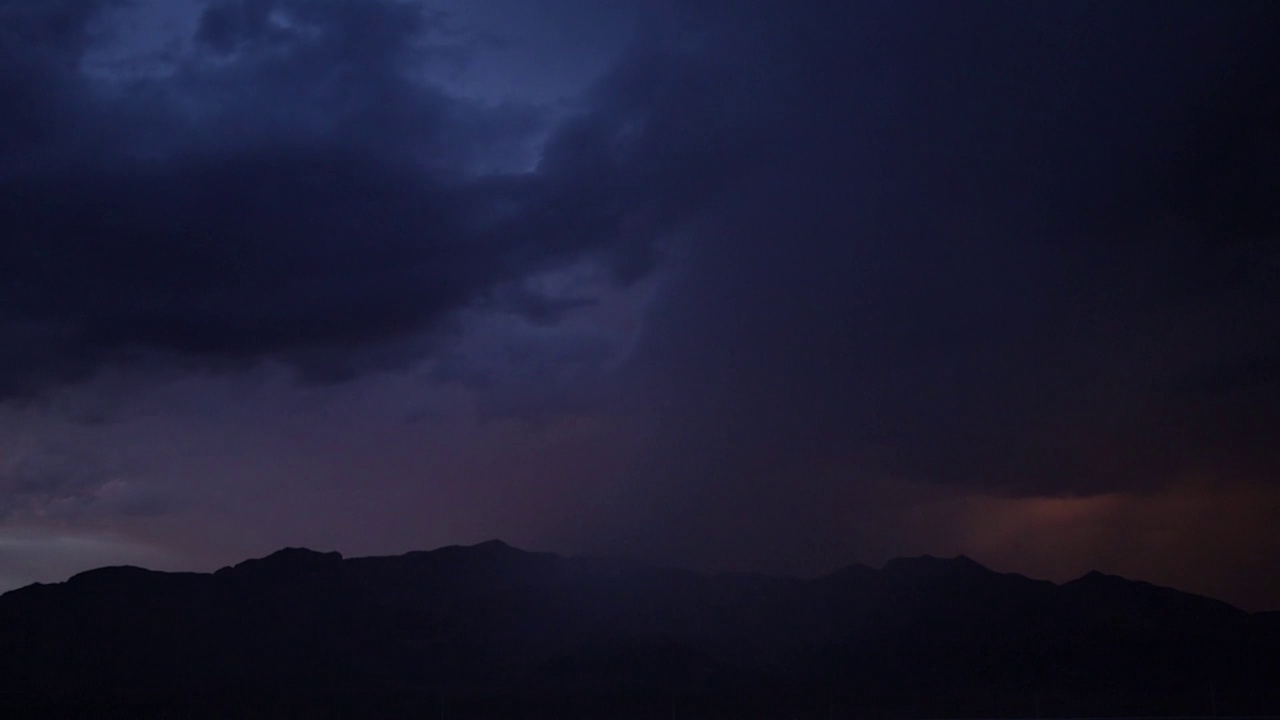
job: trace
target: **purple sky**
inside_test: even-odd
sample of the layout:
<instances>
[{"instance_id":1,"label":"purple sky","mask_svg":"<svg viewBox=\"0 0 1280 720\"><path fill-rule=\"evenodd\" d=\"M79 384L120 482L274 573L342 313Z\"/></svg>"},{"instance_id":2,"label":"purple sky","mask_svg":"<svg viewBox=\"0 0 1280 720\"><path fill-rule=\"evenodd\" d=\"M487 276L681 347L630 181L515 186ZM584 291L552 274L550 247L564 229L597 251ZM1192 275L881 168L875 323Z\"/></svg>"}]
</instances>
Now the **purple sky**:
<instances>
[{"instance_id":1,"label":"purple sky","mask_svg":"<svg viewBox=\"0 0 1280 720\"><path fill-rule=\"evenodd\" d=\"M1250 609L1280 609L1280 384L1280 51L1280 13L1272 2L864 2L505 0L0 0L0 590L109 563L206 570L288 545L373 555L499 538L530 549L628 556L687 567L812 574L907 554L968 555L994 568L1064 581L1094 568L1217 596Z\"/></svg>"}]
</instances>

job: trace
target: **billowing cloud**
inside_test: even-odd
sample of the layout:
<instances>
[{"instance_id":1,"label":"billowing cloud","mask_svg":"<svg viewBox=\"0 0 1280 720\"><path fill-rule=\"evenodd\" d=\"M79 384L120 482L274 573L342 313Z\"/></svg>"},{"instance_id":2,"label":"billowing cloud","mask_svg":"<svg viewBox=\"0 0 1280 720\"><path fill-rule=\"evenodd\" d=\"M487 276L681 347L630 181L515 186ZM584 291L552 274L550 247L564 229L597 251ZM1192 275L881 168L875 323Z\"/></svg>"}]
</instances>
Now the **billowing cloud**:
<instances>
[{"instance_id":1,"label":"billowing cloud","mask_svg":"<svg viewBox=\"0 0 1280 720\"><path fill-rule=\"evenodd\" d=\"M5 76L5 105L23 110L7 117L9 154L0 167L6 240L1 250L4 394L25 394L87 376L106 365L172 359L196 365L240 365L273 358L317 379L346 378L370 365L403 364L423 356L460 309L484 302L546 321L570 305L518 289L531 277L589 257L611 270L618 283L634 282L654 268L658 241L691 215L724 178L725 162L700 163L707 153L723 155L738 138L724 138L726 116L692 131L673 126L722 109L718 96L734 84L656 54L633 58L600 81L583 105L552 129L541 151L534 144L548 132L546 109L518 103L490 104L450 96L427 78L438 53L459 52L445 16L414 2L380 0L360 3L256 0L212 3L179 47L134 73L95 67L87 58L95 42L108 42L110 27L103 5L7 3ZM689 163L707 170L690 175Z\"/></svg>"}]
</instances>

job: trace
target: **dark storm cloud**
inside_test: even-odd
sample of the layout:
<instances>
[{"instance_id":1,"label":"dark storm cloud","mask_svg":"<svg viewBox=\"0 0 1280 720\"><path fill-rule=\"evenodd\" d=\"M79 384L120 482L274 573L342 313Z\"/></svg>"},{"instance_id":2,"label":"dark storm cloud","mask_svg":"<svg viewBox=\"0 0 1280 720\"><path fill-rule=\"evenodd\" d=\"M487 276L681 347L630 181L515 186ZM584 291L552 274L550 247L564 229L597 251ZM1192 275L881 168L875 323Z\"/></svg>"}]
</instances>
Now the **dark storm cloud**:
<instances>
[{"instance_id":1,"label":"dark storm cloud","mask_svg":"<svg viewBox=\"0 0 1280 720\"><path fill-rule=\"evenodd\" d=\"M76 84L74 67L92 40L89 24L107 4L93 0L61 0L48 3L29 3L7 2L0 6L0 95L5 101L5 111L0 118L0 148L9 159L21 158L28 146L49 143L56 135L77 129L65 116L75 105Z\"/></svg>"},{"instance_id":2,"label":"dark storm cloud","mask_svg":"<svg viewBox=\"0 0 1280 720\"><path fill-rule=\"evenodd\" d=\"M189 51L171 52L151 75L94 69L85 55L108 24L104 3L50 4L9 0L3 63L3 141L12 151L0 166L0 209L7 235L0 252L3 395L22 394L89 375L106 364L158 357L199 365L239 365L269 358L286 362L317 379L344 378L370 364L404 362L422 352L420 334L446 330L454 311L482 300L549 322L575 305L518 291L522 279L584 257L604 263L623 284L644 276L657 262L657 242L693 213L725 176L724 150L734 117L710 114L736 85L692 62L639 51L602 80L578 109L553 131L535 172L520 166L549 120L542 108L483 104L451 97L421 78L440 56L459 52L460 39L446 17L414 2L281 0L212 3L203 13ZM503 172L484 172L506 158Z\"/></svg>"},{"instance_id":3,"label":"dark storm cloud","mask_svg":"<svg viewBox=\"0 0 1280 720\"><path fill-rule=\"evenodd\" d=\"M1280 23L1273 4L1131 3L871 3L812 12L761 2L733 42L779 101L756 113L771 140L692 254L689 279L665 297L632 367L663 431L619 503L620 522L604 532L630 551L704 552L707 559L758 552L776 567L793 567L826 551L832 563L859 547L852 524L908 505L862 489L891 478L1022 497L1144 491L1191 477L1219 483L1268 482L1280 476L1280 419L1266 402L1280 378L1250 370L1248 394L1201 382L1193 395L1172 387L1273 356L1280 288L1277 246L1274 106L1280 62L1272 39Z\"/></svg>"},{"instance_id":4,"label":"dark storm cloud","mask_svg":"<svg viewBox=\"0 0 1280 720\"><path fill-rule=\"evenodd\" d=\"M1162 187L1164 199L1203 234L1225 244L1275 243L1280 216L1273 193L1280 181L1280 141L1276 128L1280 123L1280 85L1274 69L1280 54L1259 36L1260 28L1251 28L1240 36L1246 42L1222 63L1217 81L1205 88L1196 106L1191 109L1184 146L1169 155L1169 166Z\"/></svg>"}]
</instances>

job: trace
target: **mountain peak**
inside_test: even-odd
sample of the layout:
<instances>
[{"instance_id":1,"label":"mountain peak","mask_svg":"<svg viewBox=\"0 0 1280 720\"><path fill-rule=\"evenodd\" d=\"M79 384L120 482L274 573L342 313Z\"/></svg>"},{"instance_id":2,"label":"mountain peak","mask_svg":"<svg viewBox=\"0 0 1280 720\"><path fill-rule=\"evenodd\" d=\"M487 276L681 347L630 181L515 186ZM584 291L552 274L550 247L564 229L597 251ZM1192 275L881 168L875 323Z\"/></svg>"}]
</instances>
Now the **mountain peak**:
<instances>
[{"instance_id":1,"label":"mountain peak","mask_svg":"<svg viewBox=\"0 0 1280 720\"><path fill-rule=\"evenodd\" d=\"M883 567L882 571L894 574L927 575L931 576L961 574L990 573L989 569L979 563L964 555L960 555L950 558L941 558L930 555L923 555L918 557L896 558L888 561Z\"/></svg>"},{"instance_id":2,"label":"mountain peak","mask_svg":"<svg viewBox=\"0 0 1280 720\"><path fill-rule=\"evenodd\" d=\"M1104 584L1117 585L1139 584L1138 581L1131 581L1119 576L1109 574L1096 570L1092 570L1087 573L1074 580L1068 582L1067 585L1102 585Z\"/></svg>"},{"instance_id":3,"label":"mountain peak","mask_svg":"<svg viewBox=\"0 0 1280 720\"><path fill-rule=\"evenodd\" d=\"M334 551L324 552L302 547L285 547L258 561L279 565L328 565L342 560L343 556L338 552Z\"/></svg>"},{"instance_id":4,"label":"mountain peak","mask_svg":"<svg viewBox=\"0 0 1280 720\"><path fill-rule=\"evenodd\" d=\"M222 573L230 571L241 572L301 573L335 568L342 562L343 556L337 552L321 552L299 547L286 547L265 557L247 560L230 567L223 568L217 572Z\"/></svg>"},{"instance_id":5,"label":"mountain peak","mask_svg":"<svg viewBox=\"0 0 1280 720\"><path fill-rule=\"evenodd\" d=\"M525 551L518 549L499 539L492 539L471 545L453 545L442 547L428 553L452 557L505 557L529 554Z\"/></svg>"},{"instance_id":6,"label":"mountain peak","mask_svg":"<svg viewBox=\"0 0 1280 720\"><path fill-rule=\"evenodd\" d=\"M127 565L103 567L89 570L78 573L69 578L68 582L83 586L89 584L105 584L130 582L142 577L152 576L158 574L153 571L135 566Z\"/></svg>"}]
</instances>

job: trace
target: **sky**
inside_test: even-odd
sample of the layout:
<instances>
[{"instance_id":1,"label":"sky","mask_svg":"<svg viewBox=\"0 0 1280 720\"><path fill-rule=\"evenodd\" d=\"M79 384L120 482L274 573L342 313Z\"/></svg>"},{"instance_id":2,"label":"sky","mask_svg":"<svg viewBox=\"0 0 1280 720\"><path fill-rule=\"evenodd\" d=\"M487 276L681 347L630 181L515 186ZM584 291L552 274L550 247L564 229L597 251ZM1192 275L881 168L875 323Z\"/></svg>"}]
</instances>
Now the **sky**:
<instances>
[{"instance_id":1,"label":"sky","mask_svg":"<svg viewBox=\"0 0 1280 720\"><path fill-rule=\"evenodd\" d=\"M696 569L813 575L902 555L967 555L995 569L1063 581L1095 569L1211 595L1256 611L1280 606L1280 273L1280 6L1259 2L795 2L752 0L0 0L0 591L110 563L205 571L290 545L369 556L500 538L525 549L625 557Z\"/></svg>"}]
</instances>

